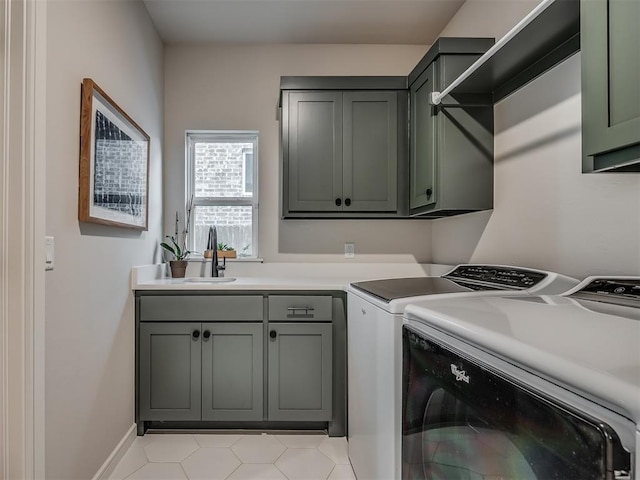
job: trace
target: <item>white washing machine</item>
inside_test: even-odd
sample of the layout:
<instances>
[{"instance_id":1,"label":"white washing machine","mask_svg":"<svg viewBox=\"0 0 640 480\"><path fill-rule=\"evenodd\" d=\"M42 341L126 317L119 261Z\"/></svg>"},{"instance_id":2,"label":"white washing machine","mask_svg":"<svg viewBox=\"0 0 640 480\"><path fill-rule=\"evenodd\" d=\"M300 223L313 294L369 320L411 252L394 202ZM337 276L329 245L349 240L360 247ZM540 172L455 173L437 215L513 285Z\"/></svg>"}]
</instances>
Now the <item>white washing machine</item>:
<instances>
[{"instance_id":1,"label":"white washing machine","mask_svg":"<svg viewBox=\"0 0 640 480\"><path fill-rule=\"evenodd\" d=\"M402 471L402 479L423 480L435 478L515 478L522 480L571 479L591 480L640 479L640 281L640 277L590 277L562 296L521 296L444 299L411 305L406 308L403 332L403 410Z\"/></svg>"},{"instance_id":2,"label":"white washing machine","mask_svg":"<svg viewBox=\"0 0 640 480\"><path fill-rule=\"evenodd\" d=\"M408 304L429 299L495 295L542 294L559 294L578 284L577 280L556 273L509 266L462 264L440 277L422 277L364 281L351 284L348 289L347 337L348 341L348 436L349 456L358 480L394 480L400 478L401 461L401 366L402 314Z\"/></svg>"}]
</instances>

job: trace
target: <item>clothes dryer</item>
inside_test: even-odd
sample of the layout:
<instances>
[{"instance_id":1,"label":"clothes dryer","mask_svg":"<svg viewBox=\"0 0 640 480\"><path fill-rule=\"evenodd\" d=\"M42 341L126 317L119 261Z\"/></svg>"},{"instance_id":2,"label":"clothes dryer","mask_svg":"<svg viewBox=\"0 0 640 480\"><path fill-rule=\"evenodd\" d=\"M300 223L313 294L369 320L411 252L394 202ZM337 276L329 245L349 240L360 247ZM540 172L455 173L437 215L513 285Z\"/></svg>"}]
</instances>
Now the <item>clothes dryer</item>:
<instances>
[{"instance_id":1,"label":"clothes dryer","mask_svg":"<svg viewBox=\"0 0 640 480\"><path fill-rule=\"evenodd\" d=\"M589 480L640 479L640 277L591 277L562 296L521 296L444 299L407 305L403 330L403 406L402 479L423 480L438 478L517 478L522 480L573 479Z\"/></svg>"}]
</instances>

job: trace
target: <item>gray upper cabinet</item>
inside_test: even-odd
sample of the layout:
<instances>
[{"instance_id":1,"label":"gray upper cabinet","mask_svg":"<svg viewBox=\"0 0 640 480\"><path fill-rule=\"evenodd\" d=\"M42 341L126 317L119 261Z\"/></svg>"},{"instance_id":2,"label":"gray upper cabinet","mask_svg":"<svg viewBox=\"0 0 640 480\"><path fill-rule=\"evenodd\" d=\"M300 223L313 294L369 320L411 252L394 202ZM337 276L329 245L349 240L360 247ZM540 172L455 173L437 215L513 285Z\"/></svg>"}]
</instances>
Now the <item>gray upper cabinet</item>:
<instances>
[{"instance_id":1,"label":"gray upper cabinet","mask_svg":"<svg viewBox=\"0 0 640 480\"><path fill-rule=\"evenodd\" d=\"M202 420L219 421L259 421L263 419L263 327L261 323L202 323Z\"/></svg>"},{"instance_id":2,"label":"gray upper cabinet","mask_svg":"<svg viewBox=\"0 0 640 480\"><path fill-rule=\"evenodd\" d=\"M269 344L268 348L269 368L269 419L285 421L327 421L332 419L332 323L313 323L269 323Z\"/></svg>"},{"instance_id":3,"label":"gray upper cabinet","mask_svg":"<svg viewBox=\"0 0 640 480\"><path fill-rule=\"evenodd\" d=\"M407 126L398 120L407 116L407 91L364 89L360 90L282 91L282 111L281 115L283 170L283 218L298 218L347 217L396 216L407 207L401 195L406 187L405 175L407 148ZM313 85L314 76L301 85ZM392 77L392 86L403 85Z\"/></svg>"},{"instance_id":4,"label":"gray upper cabinet","mask_svg":"<svg viewBox=\"0 0 640 480\"><path fill-rule=\"evenodd\" d=\"M454 50L466 46L472 52L474 44L479 52L461 54L447 53L447 43L442 43L440 39L425 56L428 61L420 63L410 75L410 137L409 198L411 215L429 218L436 218L493 208L493 109L491 98L484 93L461 90L444 98L440 105L434 106L429 103L430 92L442 90L473 63L490 44L483 39L455 39Z\"/></svg>"},{"instance_id":5,"label":"gray upper cabinet","mask_svg":"<svg viewBox=\"0 0 640 480\"><path fill-rule=\"evenodd\" d=\"M199 420L201 415L201 359L200 323L161 323L149 322L140 325L139 351L139 419L144 420Z\"/></svg>"},{"instance_id":6,"label":"gray upper cabinet","mask_svg":"<svg viewBox=\"0 0 640 480\"><path fill-rule=\"evenodd\" d=\"M582 0L581 6L582 94L583 146L583 172L613 171L620 172L640 172L640 29L640 3L636 0L617 1L611 0Z\"/></svg>"},{"instance_id":7,"label":"gray upper cabinet","mask_svg":"<svg viewBox=\"0 0 640 480\"><path fill-rule=\"evenodd\" d=\"M366 91L362 92L343 92L343 186L342 191L343 207L344 211L369 212L395 212L397 208L397 181L398 163L397 152L398 146L397 129L397 92L381 92Z\"/></svg>"},{"instance_id":8,"label":"gray upper cabinet","mask_svg":"<svg viewBox=\"0 0 640 480\"><path fill-rule=\"evenodd\" d=\"M289 187L288 208L292 211L342 211L341 205L337 205L336 199L342 196L343 163L342 154L342 125L343 117L341 92L328 92L291 92L284 97L285 109L288 113L288 140L285 152L289 160L287 183Z\"/></svg>"},{"instance_id":9,"label":"gray upper cabinet","mask_svg":"<svg viewBox=\"0 0 640 480\"><path fill-rule=\"evenodd\" d=\"M434 91L435 76L435 65L433 62L416 81L411 87L410 93L411 109L411 133L410 156L410 208L426 207L435 203L435 137L436 117L433 113L434 108L429 104L429 94Z\"/></svg>"}]
</instances>

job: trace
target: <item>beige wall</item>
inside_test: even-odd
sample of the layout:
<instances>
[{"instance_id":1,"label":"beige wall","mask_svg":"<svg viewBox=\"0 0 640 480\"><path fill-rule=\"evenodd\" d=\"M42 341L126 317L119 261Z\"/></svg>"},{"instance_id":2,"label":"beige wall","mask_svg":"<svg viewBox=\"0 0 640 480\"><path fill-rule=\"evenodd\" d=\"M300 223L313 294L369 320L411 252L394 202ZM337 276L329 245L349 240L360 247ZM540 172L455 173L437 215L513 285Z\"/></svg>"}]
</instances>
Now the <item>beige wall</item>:
<instances>
[{"instance_id":1,"label":"beige wall","mask_svg":"<svg viewBox=\"0 0 640 480\"><path fill-rule=\"evenodd\" d=\"M495 186L493 211L434 221L432 228L433 261L437 263L488 262L516 264L553 270L580 278L593 274L640 274L640 176L633 174L581 174L581 113L580 58L579 53L495 106ZM538 2L527 1L469 0L442 32L442 36L491 35L501 36Z\"/></svg>"},{"instance_id":2,"label":"beige wall","mask_svg":"<svg viewBox=\"0 0 640 480\"><path fill-rule=\"evenodd\" d=\"M52 0L48 2L47 103L47 188L46 233L55 237L55 270L46 273L46 444L46 479L91 479L134 422L134 323L133 298L128 286L131 266L152 263L161 233L161 187L163 47L143 5L139 1L81 0ZM82 77L90 77L114 99L151 137L149 231L141 233L132 230L79 223L77 219L80 89Z\"/></svg>"},{"instance_id":3,"label":"beige wall","mask_svg":"<svg viewBox=\"0 0 640 480\"><path fill-rule=\"evenodd\" d=\"M279 125L276 116L280 76L307 75L407 75L428 49L424 46L329 45L274 45L213 47L167 46L165 58L165 183L164 188L165 232L173 232L173 212L184 210L184 135L186 129L234 129L259 131L259 188L260 202L259 225L259 255L267 261L299 262L344 261L344 241L356 242L356 261L405 262L430 261L430 221L280 220L280 190Z\"/></svg>"},{"instance_id":4,"label":"beige wall","mask_svg":"<svg viewBox=\"0 0 640 480\"><path fill-rule=\"evenodd\" d=\"M540 3L541 0L467 0L439 35L441 37L492 37L497 40L503 36Z\"/></svg>"}]
</instances>

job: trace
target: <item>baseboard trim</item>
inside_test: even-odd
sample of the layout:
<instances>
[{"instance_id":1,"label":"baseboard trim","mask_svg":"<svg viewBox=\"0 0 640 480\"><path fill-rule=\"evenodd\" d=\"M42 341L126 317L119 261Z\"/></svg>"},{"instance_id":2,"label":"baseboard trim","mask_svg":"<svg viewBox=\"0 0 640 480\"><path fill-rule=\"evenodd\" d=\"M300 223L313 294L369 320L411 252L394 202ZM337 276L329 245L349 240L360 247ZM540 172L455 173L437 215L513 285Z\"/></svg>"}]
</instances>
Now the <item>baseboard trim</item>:
<instances>
[{"instance_id":1,"label":"baseboard trim","mask_svg":"<svg viewBox=\"0 0 640 480\"><path fill-rule=\"evenodd\" d=\"M129 429L94 476L92 480L108 480L117 465L123 457L137 436L137 427L135 422Z\"/></svg>"}]
</instances>

